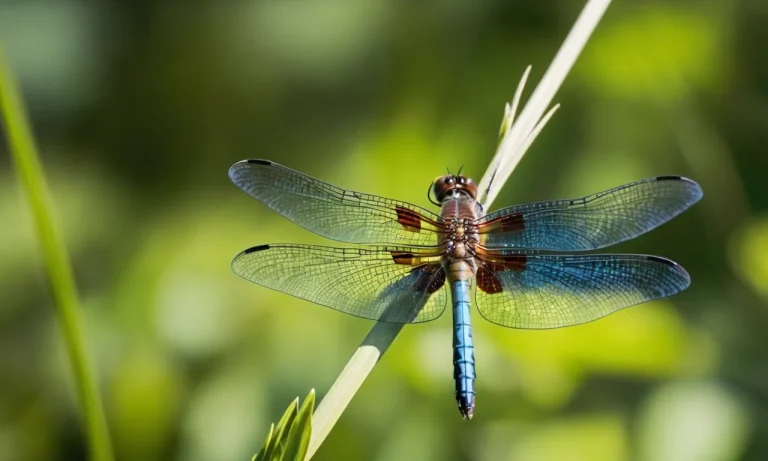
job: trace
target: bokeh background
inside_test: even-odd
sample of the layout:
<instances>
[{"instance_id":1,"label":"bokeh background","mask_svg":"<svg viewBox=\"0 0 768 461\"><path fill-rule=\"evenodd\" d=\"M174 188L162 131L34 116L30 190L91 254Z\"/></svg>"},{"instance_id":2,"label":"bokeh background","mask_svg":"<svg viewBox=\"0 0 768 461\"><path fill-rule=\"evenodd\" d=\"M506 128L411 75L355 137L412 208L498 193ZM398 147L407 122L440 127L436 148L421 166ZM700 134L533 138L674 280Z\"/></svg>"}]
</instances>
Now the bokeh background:
<instances>
[{"instance_id":1,"label":"bokeh background","mask_svg":"<svg viewBox=\"0 0 768 461\"><path fill-rule=\"evenodd\" d=\"M583 2L552 1L399 3L383 1L272 2L268 1L0 1L0 39L23 89L74 264L115 448L120 460L247 460L259 449L270 422L278 419L290 401L316 387L321 398L372 324L247 283L230 272L229 261L240 250L261 243L323 241L268 210L229 183L227 168L243 158L268 158L341 186L426 205L426 186L449 166L480 179L495 149L502 111L526 65L533 64L532 83L540 78L578 14ZM317 460L460 460L719 461L768 459L768 146L768 4L757 0L615 1L555 100L563 105L507 183L495 206L584 195L652 175L683 174L700 182L705 199L674 222L611 250L663 255L682 263L694 278L691 289L672 299L634 307L587 325L552 331L515 331L491 325L476 315L478 409L472 422L461 421L452 396L450 315L428 324L406 327L367 381L316 456ZM45 272L26 205L3 144L0 169L0 460L80 460L87 455Z\"/></svg>"}]
</instances>

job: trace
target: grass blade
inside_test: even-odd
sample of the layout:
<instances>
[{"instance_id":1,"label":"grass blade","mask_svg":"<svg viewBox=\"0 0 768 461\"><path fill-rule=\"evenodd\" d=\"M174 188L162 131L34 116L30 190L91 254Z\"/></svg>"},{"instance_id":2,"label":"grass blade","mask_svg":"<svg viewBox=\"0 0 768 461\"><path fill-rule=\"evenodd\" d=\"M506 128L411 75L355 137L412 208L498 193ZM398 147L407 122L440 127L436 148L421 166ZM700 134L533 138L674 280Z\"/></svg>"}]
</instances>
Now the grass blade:
<instances>
[{"instance_id":1,"label":"grass blade","mask_svg":"<svg viewBox=\"0 0 768 461\"><path fill-rule=\"evenodd\" d=\"M300 408L298 397L291 403L276 426L272 424L263 447L255 457L251 461L303 461L306 455L311 433L311 421L315 400L315 390L312 389Z\"/></svg>"},{"instance_id":2,"label":"grass blade","mask_svg":"<svg viewBox=\"0 0 768 461\"><path fill-rule=\"evenodd\" d=\"M21 186L27 197L32 214L40 246L42 250L60 324L84 420L86 436L91 459L95 461L113 461L113 455L106 421L94 374L87 356L85 335L76 288L66 248L52 218L53 207L44 174L18 90L0 49L0 112L11 155Z\"/></svg>"},{"instance_id":3,"label":"grass blade","mask_svg":"<svg viewBox=\"0 0 768 461\"><path fill-rule=\"evenodd\" d=\"M265 454L265 459L272 461L279 461L283 459L283 454L286 443L286 439L298 413L298 396L290 405L279 421L276 428L272 443L270 445Z\"/></svg>"},{"instance_id":4,"label":"grass blade","mask_svg":"<svg viewBox=\"0 0 768 461\"><path fill-rule=\"evenodd\" d=\"M272 438L274 433L275 427L274 423L272 423L269 431L265 439L264 445L262 449L258 453L258 454L253 457L252 461L262 461L266 460L266 456L267 452L270 448L270 444L272 443Z\"/></svg>"},{"instance_id":5,"label":"grass blade","mask_svg":"<svg viewBox=\"0 0 768 461\"><path fill-rule=\"evenodd\" d=\"M293 425L291 428L286 440L286 445L283 459L286 461L304 461L307 452L311 435L311 423L315 400L315 390L312 389L299 410Z\"/></svg>"}]
</instances>

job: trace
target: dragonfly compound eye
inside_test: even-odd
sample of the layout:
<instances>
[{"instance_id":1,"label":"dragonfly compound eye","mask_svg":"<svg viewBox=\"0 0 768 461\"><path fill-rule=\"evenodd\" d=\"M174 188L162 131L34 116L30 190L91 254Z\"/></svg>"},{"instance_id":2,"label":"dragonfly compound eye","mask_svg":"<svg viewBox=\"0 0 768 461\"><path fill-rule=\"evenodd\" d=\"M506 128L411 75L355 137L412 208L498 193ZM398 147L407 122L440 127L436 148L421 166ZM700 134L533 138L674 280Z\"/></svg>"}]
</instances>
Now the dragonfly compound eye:
<instances>
[{"instance_id":1,"label":"dragonfly compound eye","mask_svg":"<svg viewBox=\"0 0 768 461\"><path fill-rule=\"evenodd\" d=\"M457 188L464 191L471 197L476 200L477 196L477 186L471 178L461 176L458 180L458 184Z\"/></svg>"},{"instance_id":2,"label":"dragonfly compound eye","mask_svg":"<svg viewBox=\"0 0 768 461\"><path fill-rule=\"evenodd\" d=\"M442 201L452 190L456 189L456 177L452 175L445 175L437 178L434 182L432 188L433 193L435 197L438 201Z\"/></svg>"}]
</instances>

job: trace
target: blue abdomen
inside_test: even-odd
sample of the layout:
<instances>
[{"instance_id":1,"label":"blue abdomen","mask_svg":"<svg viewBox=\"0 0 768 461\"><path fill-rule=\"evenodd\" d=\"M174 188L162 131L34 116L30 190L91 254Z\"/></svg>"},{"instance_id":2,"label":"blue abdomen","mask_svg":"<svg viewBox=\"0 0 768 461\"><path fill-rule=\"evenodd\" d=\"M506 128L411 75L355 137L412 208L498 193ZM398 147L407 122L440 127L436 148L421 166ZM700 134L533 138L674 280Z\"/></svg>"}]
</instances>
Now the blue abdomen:
<instances>
[{"instance_id":1,"label":"blue abdomen","mask_svg":"<svg viewBox=\"0 0 768 461\"><path fill-rule=\"evenodd\" d=\"M475 372L474 349L472 334L470 314L470 282L465 280L450 281L451 287L453 310L453 321L454 325L453 334L453 353L454 373L456 397L460 412L465 419L471 419L473 415L475 402L475 394L474 383L476 376Z\"/></svg>"}]
</instances>

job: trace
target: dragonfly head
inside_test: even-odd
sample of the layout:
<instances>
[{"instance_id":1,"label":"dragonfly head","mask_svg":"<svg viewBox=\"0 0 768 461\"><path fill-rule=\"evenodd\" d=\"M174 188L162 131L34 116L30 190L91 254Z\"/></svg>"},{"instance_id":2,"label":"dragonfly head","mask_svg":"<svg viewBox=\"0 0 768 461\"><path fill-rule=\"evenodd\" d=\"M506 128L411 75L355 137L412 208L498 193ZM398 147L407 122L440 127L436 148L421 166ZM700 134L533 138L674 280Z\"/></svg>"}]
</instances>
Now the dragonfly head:
<instances>
[{"instance_id":1,"label":"dragonfly head","mask_svg":"<svg viewBox=\"0 0 768 461\"><path fill-rule=\"evenodd\" d=\"M473 199L477 199L477 193L478 189L476 184L471 178L459 175L448 174L435 179L432 186L432 191L438 202L442 202L444 198L461 193L465 194Z\"/></svg>"}]
</instances>

